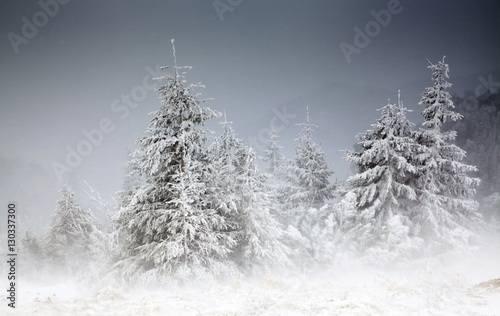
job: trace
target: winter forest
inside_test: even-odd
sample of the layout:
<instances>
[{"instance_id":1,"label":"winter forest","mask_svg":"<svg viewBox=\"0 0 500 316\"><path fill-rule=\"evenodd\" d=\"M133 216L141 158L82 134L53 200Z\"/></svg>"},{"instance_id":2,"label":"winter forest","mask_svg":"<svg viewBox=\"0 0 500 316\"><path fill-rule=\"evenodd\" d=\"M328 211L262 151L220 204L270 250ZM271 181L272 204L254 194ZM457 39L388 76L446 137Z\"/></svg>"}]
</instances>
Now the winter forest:
<instances>
[{"instance_id":1,"label":"winter forest","mask_svg":"<svg viewBox=\"0 0 500 316\"><path fill-rule=\"evenodd\" d=\"M356 170L348 179L338 179L320 143L315 140L316 124L309 118L314 109L303 104L302 123L295 126L296 136L293 156L283 155L279 132L270 132L264 155L260 155L238 135L238 126L233 125L229 116L209 108L210 86L201 93L203 85L192 83L189 78L190 67L177 65L176 45L172 39L171 66L161 67L164 75L158 78L158 108L151 115L143 137L139 138L125 165L122 185L113 202L106 201L89 185L85 191L94 204L93 210L81 207L70 186L63 183L49 226L42 235L27 231L20 236L19 258L24 280L38 285L70 279L87 288L96 289L109 300L118 293L116 289L183 289L187 287L205 288L209 285L259 281L278 274L290 283L327 275L362 275L368 271L377 271L377 287L388 287L409 301L413 295L426 298L427 312L439 314L441 303L454 301L431 278L446 274L446 270L458 262L464 263L463 269L485 269L498 263L498 235L500 231L500 171L498 147L499 94L491 94L480 100L483 111L468 111L467 97L453 96L449 90L453 82L446 59L428 61L428 87L422 87L420 103L409 106L404 105L405 94L396 87L398 98L379 105L378 118L356 136L354 147L338 153ZM402 285L386 276L389 271L418 271L427 292L420 292L419 284L410 285L415 290L393 290ZM477 126L477 115L489 115L496 129L491 136L491 127ZM414 124L406 115L412 111L421 113L423 124ZM205 125L209 120L219 123L219 130L208 130ZM496 154L493 147L483 146L491 137L497 141ZM385 314L365 306L359 313ZM315 314L314 310L301 310L297 307L296 314ZM454 282L464 282L457 273L452 278ZM144 306L147 315L159 313ZM329 314L328 307L316 311Z\"/></svg>"}]
</instances>

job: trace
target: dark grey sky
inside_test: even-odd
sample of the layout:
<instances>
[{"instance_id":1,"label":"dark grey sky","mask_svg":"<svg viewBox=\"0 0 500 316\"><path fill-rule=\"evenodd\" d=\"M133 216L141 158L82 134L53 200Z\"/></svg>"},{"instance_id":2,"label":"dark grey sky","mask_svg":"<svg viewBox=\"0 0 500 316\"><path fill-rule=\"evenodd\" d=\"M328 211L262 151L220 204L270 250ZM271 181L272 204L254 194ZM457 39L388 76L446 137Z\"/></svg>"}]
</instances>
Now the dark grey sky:
<instances>
[{"instance_id":1,"label":"dark grey sky","mask_svg":"<svg viewBox=\"0 0 500 316\"><path fill-rule=\"evenodd\" d=\"M291 155L298 130L294 125L305 120L305 107L309 105L312 121L320 127L314 136L323 147L336 177L342 182L350 173L340 150L352 148L355 134L365 131L380 115L376 110L386 104L388 97L395 101L400 88L405 106L415 111L411 117L416 124L420 123L419 95L431 83L426 58L436 63L444 54L451 68L450 79L454 91L474 90L479 83L478 76L486 77L500 68L500 3L496 1L408 1L310 1L286 0L152 1L42 0L38 1L2 1L0 5L0 147L2 200L15 200L24 206L24 213L42 226L54 208L59 185L53 166L54 162L65 164L68 146L74 150L85 138L83 132L98 128L102 119L112 123L113 128L72 170L70 181L77 191L81 189L85 179L107 198L120 186L127 151L144 132L151 118L147 114L161 105L155 94L149 90L143 99L144 83L150 84L148 68L173 64L170 39L175 38L178 64L194 66L185 79L190 83L200 82L207 86L202 92L204 97L213 98L207 105L219 111L225 110L236 131L260 151L261 137L272 122L284 129L280 132L286 154ZM368 42L347 60L340 47L341 43L355 45L356 28L372 34ZM128 115L124 114L122 96L134 94L141 99ZM371 10L378 14L382 9L390 13L390 20L382 13L383 22L377 22ZM224 6L231 9L218 13L214 5ZM220 132L215 121L209 128ZM41 4L48 3L48 15Z\"/></svg>"}]
</instances>

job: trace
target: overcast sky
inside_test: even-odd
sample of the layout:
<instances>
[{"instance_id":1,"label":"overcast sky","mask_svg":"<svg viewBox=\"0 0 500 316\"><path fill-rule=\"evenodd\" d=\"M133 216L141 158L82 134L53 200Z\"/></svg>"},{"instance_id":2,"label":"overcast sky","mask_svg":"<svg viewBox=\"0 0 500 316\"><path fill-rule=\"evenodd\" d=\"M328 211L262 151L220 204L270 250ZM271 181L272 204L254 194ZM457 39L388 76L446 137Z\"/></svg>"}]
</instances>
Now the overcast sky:
<instances>
[{"instance_id":1,"label":"overcast sky","mask_svg":"<svg viewBox=\"0 0 500 316\"><path fill-rule=\"evenodd\" d=\"M486 77L500 68L500 1L408 1L312 1L286 0L154 1L42 0L38 1L0 1L0 121L1 201L15 200L20 204L27 226L45 224L54 209L60 182L53 167L64 165L72 171L69 180L81 199L84 179L108 198L120 188L127 149L134 149L134 141L143 135L151 118L148 114L161 106L151 87L158 65L173 65L170 39L175 38L178 64L193 66L186 78L188 83L200 82L207 87L201 91L204 97L215 99L206 104L217 111L225 111L236 132L261 153L262 139L271 124L279 128L285 154L293 155L294 139L299 131L295 124L305 121L305 108L309 105L311 121L319 126L313 137L322 146L336 178L342 182L350 174L349 166L342 158L341 149L351 149L357 133L363 132L380 117L378 110L390 99L396 101L399 88L405 106L414 110L410 118L419 125L422 107L417 104L423 89L431 84L426 58L437 63L445 54L454 91L473 90L481 83L477 76ZM67 162L68 149L77 151L78 145L89 154L70 167ZM101 128L103 138L96 137L90 149L85 147L86 133ZM218 134L221 128L214 122L208 126Z\"/></svg>"}]
</instances>

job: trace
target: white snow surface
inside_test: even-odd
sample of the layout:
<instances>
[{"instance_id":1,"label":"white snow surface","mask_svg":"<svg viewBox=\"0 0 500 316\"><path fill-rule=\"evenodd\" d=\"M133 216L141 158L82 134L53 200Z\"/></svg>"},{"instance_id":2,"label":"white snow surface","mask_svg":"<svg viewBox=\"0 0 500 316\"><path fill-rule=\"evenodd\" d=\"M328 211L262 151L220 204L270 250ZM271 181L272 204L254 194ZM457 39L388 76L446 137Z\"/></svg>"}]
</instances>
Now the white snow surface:
<instances>
[{"instance_id":1,"label":"white snow surface","mask_svg":"<svg viewBox=\"0 0 500 316\"><path fill-rule=\"evenodd\" d=\"M253 280L235 279L225 283L214 283L197 286L171 288L125 289L104 286L94 289L86 289L80 284L61 283L49 286L38 286L30 284L19 284L17 306L15 310L8 307L6 298L1 299L0 315L264 315L500 315L500 279L486 277L494 271L485 271L473 278L464 276L458 273L434 270L425 267L421 270L403 274L362 270L356 273L338 270L334 273L322 273L306 279L301 276L268 276Z\"/></svg>"}]
</instances>

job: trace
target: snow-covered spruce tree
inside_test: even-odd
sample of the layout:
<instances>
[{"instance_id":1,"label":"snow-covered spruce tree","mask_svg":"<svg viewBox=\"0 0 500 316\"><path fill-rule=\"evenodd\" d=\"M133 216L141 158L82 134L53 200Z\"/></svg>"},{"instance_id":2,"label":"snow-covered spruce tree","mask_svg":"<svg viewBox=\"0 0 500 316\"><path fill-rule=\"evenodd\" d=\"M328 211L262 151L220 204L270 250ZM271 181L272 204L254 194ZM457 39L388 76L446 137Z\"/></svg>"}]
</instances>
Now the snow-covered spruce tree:
<instances>
[{"instance_id":1,"label":"snow-covered spruce tree","mask_svg":"<svg viewBox=\"0 0 500 316\"><path fill-rule=\"evenodd\" d=\"M418 247L418 238L412 243L410 239L410 230L412 226L410 215L410 210L416 198L416 193L411 183L417 174L417 169L411 162L417 146L413 138L412 124L406 118L407 109L402 104L398 96L399 101L397 105L389 103L380 109L382 117L373 125L373 129L357 136L358 143L362 149L360 152L346 151L346 159L357 166L359 172L348 179L350 190L355 196L356 217L354 219L354 227L349 233L359 247L359 251L367 253L367 259L376 263L385 263L394 259L409 256L412 249Z\"/></svg>"},{"instance_id":2,"label":"snow-covered spruce tree","mask_svg":"<svg viewBox=\"0 0 500 316\"><path fill-rule=\"evenodd\" d=\"M286 160L281 151L282 147L279 143L280 137L273 126L269 134L268 144L266 150L265 148L264 154L263 161L269 163L267 172L271 175L277 178L281 178L283 175L283 171Z\"/></svg>"},{"instance_id":3,"label":"snow-covered spruce tree","mask_svg":"<svg viewBox=\"0 0 500 316\"><path fill-rule=\"evenodd\" d=\"M239 155L241 155L242 141L235 136L230 124L227 120L224 112L224 121L218 123L223 126L223 132L220 138L216 138L214 143L210 150L214 177L212 177L211 187L215 189L213 197L214 203L219 211L225 215L227 224L227 232L236 232L238 225L236 221L236 216L238 208L238 198L236 195L237 178L236 180Z\"/></svg>"},{"instance_id":4,"label":"snow-covered spruce tree","mask_svg":"<svg viewBox=\"0 0 500 316\"><path fill-rule=\"evenodd\" d=\"M288 225L288 212L284 211L288 194L287 191L287 186L286 175L287 165L290 163L281 152L282 147L279 143L280 138L275 128L273 127L270 132L267 147L264 152L263 161L268 163L267 174L267 181L268 191L273 196L274 206L272 209L272 214L280 223Z\"/></svg>"},{"instance_id":5,"label":"snow-covered spruce tree","mask_svg":"<svg viewBox=\"0 0 500 316\"><path fill-rule=\"evenodd\" d=\"M311 265L317 255L315 251L319 247L315 245L317 239L315 226L323 225L319 222L324 220L326 215L324 205L326 201L334 197L334 186L330 184L329 178L333 173L329 170L323 150L312 139L313 128L317 126L309 122L309 110L307 106L307 121L303 124L297 124L303 128L297 139L296 154L294 158L286 164L285 172L287 179L283 212L284 224L287 228L287 233L285 237L286 243L294 252L292 256L294 261L303 266Z\"/></svg>"},{"instance_id":6,"label":"snow-covered spruce tree","mask_svg":"<svg viewBox=\"0 0 500 316\"><path fill-rule=\"evenodd\" d=\"M481 221L481 217L478 211L478 204L474 199L475 191L474 187L479 185L480 180L466 175L477 170L475 166L468 165L461 162L467 153L451 142L456 138L456 131L443 132L441 128L444 123L461 119L461 115L452 111L453 105L451 95L447 90L451 85L447 80L450 67L444 63L444 59L436 64L428 63L432 73L433 86L426 88L419 103L425 105L422 115L424 119L423 126L417 133L416 139L420 147L420 152L414 161L418 165L417 198L420 204L415 208L417 220L421 228L420 234L428 240L429 245L433 244L431 252L439 253L451 246L458 247L467 244L473 235L470 228Z\"/></svg>"},{"instance_id":7,"label":"snow-covered spruce tree","mask_svg":"<svg viewBox=\"0 0 500 316\"><path fill-rule=\"evenodd\" d=\"M217 117L218 113L200 105L203 102L193 90L201 85L190 85L186 87L183 75L178 70L190 67L178 67L176 63L175 48L173 45L174 65L174 75L158 78L165 82L156 90L162 102L160 109L156 111L147 131L148 135L138 140L139 149L133 154L138 168L146 181L137 191L127 206L119 211L116 217L119 228L118 233L122 241L120 259L116 266L124 277L133 277L135 273L147 272L141 276L155 278L163 276L170 276L177 280L184 280L201 277L209 277L222 273L223 267L220 263L227 255L234 243L225 231L227 225L224 216L218 212L211 203L207 166L211 163L206 160L206 132L200 128L206 121Z\"/></svg>"},{"instance_id":8,"label":"snow-covered spruce tree","mask_svg":"<svg viewBox=\"0 0 500 316\"><path fill-rule=\"evenodd\" d=\"M62 196L57 202L57 206L50 226L46 238L46 252L47 262L59 271L67 270L72 273L85 270L89 262L92 245L90 241L90 236L96 228L96 224L95 219L89 211L83 209L79 206L74 198L74 194L67 185L63 185L60 191Z\"/></svg>"},{"instance_id":9,"label":"snow-covered spruce tree","mask_svg":"<svg viewBox=\"0 0 500 316\"><path fill-rule=\"evenodd\" d=\"M88 267L88 272L83 281L93 285L98 281L104 281L103 279L106 275L110 266L114 263L113 258L113 252L115 249L115 244L112 238L113 226L113 216L119 208L116 199L111 202L104 201L98 191L93 188L85 181L84 182L87 188L84 192L87 197L92 203L92 214L98 214L99 219L96 226L93 230L89 237L89 240L91 247L89 255L91 261Z\"/></svg>"},{"instance_id":10,"label":"snow-covered spruce tree","mask_svg":"<svg viewBox=\"0 0 500 316\"><path fill-rule=\"evenodd\" d=\"M20 265L23 272L23 278L39 278L45 266L45 261L44 246L35 235L30 234L27 230L22 238L20 242L19 249L19 255Z\"/></svg>"},{"instance_id":11,"label":"snow-covered spruce tree","mask_svg":"<svg viewBox=\"0 0 500 316\"><path fill-rule=\"evenodd\" d=\"M42 244L41 244L36 236L31 234L27 231L25 231L25 233L22 238L20 242L20 252L24 255L29 258L39 262L43 257L43 249Z\"/></svg>"},{"instance_id":12,"label":"snow-covered spruce tree","mask_svg":"<svg viewBox=\"0 0 500 316\"><path fill-rule=\"evenodd\" d=\"M329 183L329 178L333 173L329 169L325 159L324 153L320 147L312 139L313 128L317 126L309 122L309 110L307 106L307 123L297 124L303 128L297 139L299 143L296 148L296 154L294 160L288 164L286 173L292 176L288 177L289 187L289 191L288 202L291 207L303 206L307 208L310 207L321 207L325 201L334 197L334 187Z\"/></svg>"},{"instance_id":13,"label":"snow-covered spruce tree","mask_svg":"<svg viewBox=\"0 0 500 316\"><path fill-rule=\"evenodd\" d=\"M230 123L225 119L222 123L224 129L217 152L217 156L215 164L217 172L216 180L214 184L218 189L219 195L217 199L219 208L226 216L230 232L235 239L236 244L230 257L244 273L248 273L254 275L269 271L274 268L287 265L287 250L280 240L283 234L280 224L272 217L273 197L267 190L266 176L257 174L255 161L256 157L252 149L248 147L235 134Z\"/></svg>"}]
</instances>

